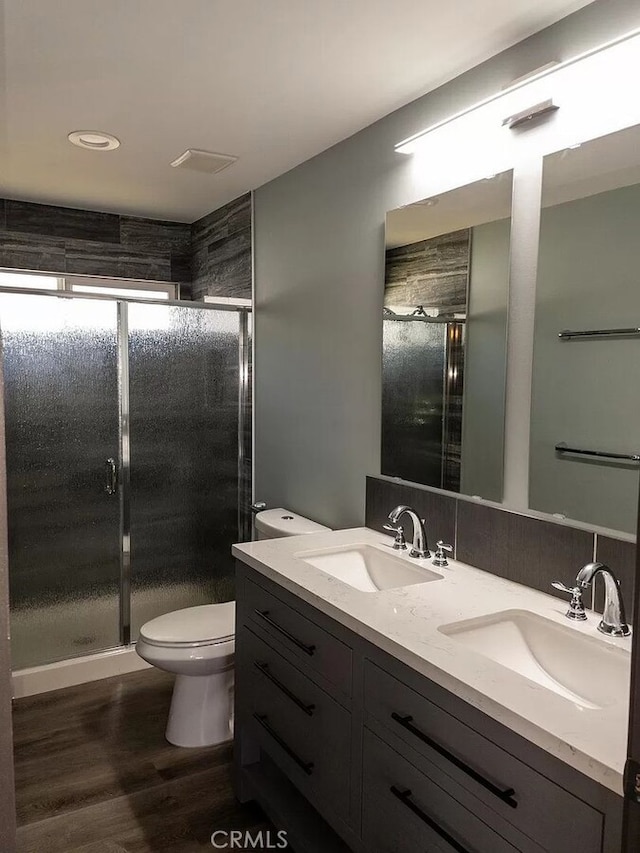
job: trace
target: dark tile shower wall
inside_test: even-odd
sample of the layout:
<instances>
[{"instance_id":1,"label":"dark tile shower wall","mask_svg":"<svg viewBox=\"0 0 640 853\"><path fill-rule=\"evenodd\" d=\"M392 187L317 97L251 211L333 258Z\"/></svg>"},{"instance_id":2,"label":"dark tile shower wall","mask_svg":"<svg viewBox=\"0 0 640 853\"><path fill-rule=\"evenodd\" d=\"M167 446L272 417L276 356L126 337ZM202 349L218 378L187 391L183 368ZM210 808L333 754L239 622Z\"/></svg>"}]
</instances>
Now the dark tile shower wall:
<instances>
[{"instance_id":1,"label":"dark tile shower wall","mask_svg":"<svg viewBox=\"0 0 640 853\"><path fill-rule=\"evenodd\" d=\"M191 230L189 224L37 204L0 198L0 267L58 274L76 274L173 282L185 285L187 292L191 278Z\"/></svg>"},{"instance_id":2,"label":"dark tile shower wall","mask_svg":"<svg viewBox=\"0 0 640 853\"><path fill-rule=\"evenodd\" d=\"M252 219L251 194L247 193L192 224L135 217L4 199L0 199L0 268L50 273L137 279L180 283L182 298L202 299L205 295L252 298Z\"/></svg>"},{"instance_id":3,"label":"dark tile shower wall","mask_svg":"<svg viewBox=\"0 0 640 853\"><path fill-rule=\"evenodd\" d=\"M389 306L398 305L409 306L422 305L451 310L466 310L470 255L470 229L458 231L410 244L389 249L385 252L385 282L384 305Z\"/></svg>"},{"instance_id":4,"label":"dark tile shower wall","mask_svg":"<svg viewBox=\"0 0 640 853\"><path fill-rule=\"evenodd\" d=\"M427 531L432 549L438 538L455 545L457 559L499 576L568 600L567 596L554 590L550 584L557 579L571 586L579 569L594 558L611 566L620 580L625 602L629 611L633 602L636 545L630 542L596 534L569 525L541 519L399 482L367 476L366 487L366 526L382 531L389 512L398 504L409 504L428 520ZM601 611L603 604L602 583L597 583L594 606Z\"/></svg>"},{"instance_id":5,"label":"dark tile shower wall","mask_svg":"<svg viewBox=\"0 0 640 853\"><path fill-rule=\"evenodd\" d=\"M191 225L192 249L192 299L200 299L205 295L251 299L252 294L252 219L251 194L247 193L195 222Z\"/></svg>"}]
</instances>

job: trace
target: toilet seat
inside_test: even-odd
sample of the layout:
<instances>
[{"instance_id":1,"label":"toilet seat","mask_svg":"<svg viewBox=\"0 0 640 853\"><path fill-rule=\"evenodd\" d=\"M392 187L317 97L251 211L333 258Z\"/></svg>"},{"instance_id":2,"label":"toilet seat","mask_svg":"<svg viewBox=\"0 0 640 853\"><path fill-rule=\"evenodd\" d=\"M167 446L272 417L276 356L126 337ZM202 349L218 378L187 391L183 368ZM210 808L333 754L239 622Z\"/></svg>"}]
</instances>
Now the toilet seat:
<instances>
[{"instance_id":1,"label":"toilet seat","mask_svg":"<svg viewBox=\"0 0 640 853\"><path fill-rule=\"evenodd\" d=\"M155 618L144 624L140 631L140 638L148 645L163 648L198 648L229 643L235 640L235 601L197 606L171 612Z\"/></svg>"}]
</instances>

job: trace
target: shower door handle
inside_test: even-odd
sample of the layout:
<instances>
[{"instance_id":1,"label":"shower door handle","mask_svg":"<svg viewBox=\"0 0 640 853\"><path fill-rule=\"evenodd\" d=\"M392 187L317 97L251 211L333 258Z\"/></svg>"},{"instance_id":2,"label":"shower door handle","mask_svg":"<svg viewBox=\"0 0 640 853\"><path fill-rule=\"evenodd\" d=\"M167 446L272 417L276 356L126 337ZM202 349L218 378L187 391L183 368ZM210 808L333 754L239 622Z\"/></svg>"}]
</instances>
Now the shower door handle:
<instances>
[{"instance_id":1,"label":"shower door handle","mask_svg":"<svg viewBox=\"0 0 640 853\"><path fill-rule=\"evenodd\" d=\"M106 479L105 490L108 495L114 495L117 491L117 466L114 458L110 457L105 461L106 471Z\"/></svg>"}]
</instances>

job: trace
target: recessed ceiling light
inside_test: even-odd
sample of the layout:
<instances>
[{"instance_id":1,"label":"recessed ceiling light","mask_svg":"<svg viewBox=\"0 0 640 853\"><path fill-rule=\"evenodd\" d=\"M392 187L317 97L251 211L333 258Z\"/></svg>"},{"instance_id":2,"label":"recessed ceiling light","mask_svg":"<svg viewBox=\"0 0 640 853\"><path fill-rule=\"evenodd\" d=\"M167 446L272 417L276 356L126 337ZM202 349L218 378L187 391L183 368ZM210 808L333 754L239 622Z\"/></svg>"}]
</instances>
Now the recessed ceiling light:
<instances>
[{"instance_id":1,"label":"recessed ceiling light","mask_svg":"<svg viewBox=\"0 0 640 853\"><path fill-rule=\"evenodd\" d=\"M71 143L79 147L91 150L100 151L107 151L116 149L120 146L120 142L116 137L111 134L99 131L89 130L84 130L80 131L75 131L69 134L68 138Z\"/></svg>"}]
</instances>

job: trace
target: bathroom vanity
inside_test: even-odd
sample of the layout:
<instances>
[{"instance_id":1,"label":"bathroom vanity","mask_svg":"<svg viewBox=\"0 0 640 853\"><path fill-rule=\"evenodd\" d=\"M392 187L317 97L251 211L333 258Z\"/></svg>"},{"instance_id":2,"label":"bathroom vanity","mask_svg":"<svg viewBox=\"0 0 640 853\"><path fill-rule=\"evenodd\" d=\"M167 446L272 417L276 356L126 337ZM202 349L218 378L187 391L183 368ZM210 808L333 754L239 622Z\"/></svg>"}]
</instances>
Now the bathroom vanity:
<instances>
[{"instance_id":1,"label":"bathroom vanity","mask_svg":"<svg viewBox=\"0 0 640 853\"><path fill-rule=\"evenodd\" d=\"M630 641L599 636L595 615L578 625L566 621L564 602L453 560L444 568L392 551L390 538L364 528L233 546L237 565L236 711L236 794L242 801L257 799L298 852L351 850L372 853L414 853L426 850L473 853L567 853L618 853L621 847L622 774L626 753Z\"/></svg>"}]
</instances>

